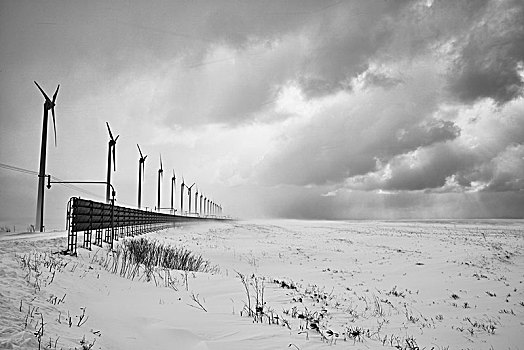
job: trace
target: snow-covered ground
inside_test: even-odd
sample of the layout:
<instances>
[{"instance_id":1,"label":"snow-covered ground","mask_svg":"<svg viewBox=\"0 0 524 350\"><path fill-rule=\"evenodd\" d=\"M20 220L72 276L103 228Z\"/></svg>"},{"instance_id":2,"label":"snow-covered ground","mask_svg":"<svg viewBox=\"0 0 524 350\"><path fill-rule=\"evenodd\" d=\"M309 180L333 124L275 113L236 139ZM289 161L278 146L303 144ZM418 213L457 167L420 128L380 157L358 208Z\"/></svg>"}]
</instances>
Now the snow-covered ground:
<instances>
[{"instance_id":1,"label":"snow-covered ground","mask_svg":"<svg viewBox=\"0 0 524 350\"><path fill-rule=\"evenodd\" d=\"M170 272L170 286L166 286L167 272L159 269L149 283L143 274L132 280L110 272L104 265L110 255L106 248L89 251L79 248L78 258L54 254L66 248L66 233L0 235L0 348L33 349L47 349L322 349L328 347L358 349L524 349L524 225L522 221L395 222L367 221L336 222L314 221L240 221L227 223L193 224L145 235L149 239L190 249L216 265L218 270L213 273ZM257 291L262 308L257 316L248 316L246 303L255 309ZM250 304L240 275L244 276L251 297Z\"/></svg>"}]
</instances>

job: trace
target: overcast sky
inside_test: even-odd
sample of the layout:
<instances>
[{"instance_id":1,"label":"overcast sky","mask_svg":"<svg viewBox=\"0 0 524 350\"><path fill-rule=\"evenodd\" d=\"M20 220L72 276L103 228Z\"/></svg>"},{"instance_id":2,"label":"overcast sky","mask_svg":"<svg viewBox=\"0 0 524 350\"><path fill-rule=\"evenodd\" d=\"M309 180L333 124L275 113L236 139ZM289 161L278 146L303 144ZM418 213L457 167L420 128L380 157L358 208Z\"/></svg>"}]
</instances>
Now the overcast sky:
<instances>
[{"instance_id":1,"label":"overcast sky","mask_svg":"<svg viewBox=\"0 0 524 350\"><path fill-rule=\"evenodd\" d=\"M56 106L58 147L54 148L50 122L47 173L65 180L104 180L106 175L108 138L105 122L109 122L115 135L121 135L117 143L117 170L113 175L118 204L137 205L138 142L147 156L143 204L151 207L156 205L156 176L161 152L165 170L162 206L169 206L169 181L172 171L223 205L229 214L242 217L277 217L343 219L366 218L407 218L524 217L524 6L522 1L257 1L119 1L0 0L0 163L38 171L43 99L32 80L36 80L50 96L60 83ZM37 177L0 168L0 222L27 224L35 222ZM83 186L98 197L56 185L46 192L46 222L49 227L63 227L66 203L70 196L104 199L104 187Z\"/></svg>"}]
</instances>

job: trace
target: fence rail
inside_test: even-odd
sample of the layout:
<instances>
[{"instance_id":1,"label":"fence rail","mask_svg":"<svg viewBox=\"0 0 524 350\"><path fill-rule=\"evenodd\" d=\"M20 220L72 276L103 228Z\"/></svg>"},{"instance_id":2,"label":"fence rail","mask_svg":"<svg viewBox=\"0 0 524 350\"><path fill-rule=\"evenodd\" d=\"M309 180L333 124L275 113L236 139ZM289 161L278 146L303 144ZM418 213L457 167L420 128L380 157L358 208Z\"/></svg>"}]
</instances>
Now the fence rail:
<instances>
[{"instance_id":1,"label":"fence rail","mask_svg":"<svg viewBox=\"0 0 524 350\"><path fill-rule=\"evenodd\" d=\"M82 248L91 249L92 244L102 247L103 242L110 244L112 250L114 242L121 237L138 235L159 230L173 226L177 222L193 222L207 220L227 220L226 218L220 217L206 217L174 215L147 211L117 206L113 204L109 204L87 200L76 197L72 197L69 201L67 211L68 253L72 255L77 255L77 250L78 232L84 232ZM94 243L92 240L94 232L95 236Z\"/></svg>"}]
</instances>

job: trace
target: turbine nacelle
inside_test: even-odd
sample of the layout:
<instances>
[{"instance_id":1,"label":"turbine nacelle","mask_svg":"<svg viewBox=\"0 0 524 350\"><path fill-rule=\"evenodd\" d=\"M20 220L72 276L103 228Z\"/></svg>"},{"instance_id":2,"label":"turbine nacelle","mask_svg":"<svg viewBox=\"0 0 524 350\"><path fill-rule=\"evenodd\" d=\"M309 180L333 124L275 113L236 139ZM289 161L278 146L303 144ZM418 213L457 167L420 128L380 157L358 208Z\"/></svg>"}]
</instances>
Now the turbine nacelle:
<instances>
[{"instance_id":1,"label":"turbine nacelle","mask_svg":"<svg viewBox=\"0 0 524 350\"><path fill-rule=\"evenodd\" d=\"M186 187L188 190L188 194L191 195L191 191L192 187L197 183L193 183L192 185L188 187L186 185Z\"/></svg>"},{"instance_id":2,"label":"turbine nacelle","mask_svg":"<svg viewBox=\"0 0 524 350\"><path fill-rule=\"evenodd\" d=\"M138 144L137 143L137 147L139 151L140 156L139 161L139 166L142 173L142 180L145 176L145 161L147 157L147 155L144 156L142 153L140 148Z\"/></svg>"},{"instance_id":3,"label":"turbine nacelle","mask_svg":"<svg viewBox=\"0 0 524 350\"><path fill-rule=\"evenodd\" d=\"M158 171L160 176L163 178L163 167L161 155L160 156L160 167Z\"/></svg>"},{"instance_id":4,"label":"turbine nacelle","mask_svg":"<svg viewBox=\"0 0 524 350\"><path fill-rule=\"evenodd\" d=\"M112 148L113 163L114 167L114 171L116 171L116 143L120 135L116 135L118 136L115 138L114 138L108 123L107 121L106 124L109 134L110 138L109 143L110 150Z\"/></svg>"},{"instance_id":5,"label":"turbine nacelle","mask_svg":"<svg viewBox=\"0 0 524 350\"><path fill-rule=\"evenodd\" d=\"M39 85L35 80L34 82L40 91L43 95L45 99L44 107L45 111L47 111L51 110L52 114L54 131L55 143L55 148L57 144L56 135L56 126L55 113L54 108L56 104L56 99L59 89L60 85L58 84L57 88L54 94L53 95L53 99L51 100Z\"/></svg>"}]
</instances>

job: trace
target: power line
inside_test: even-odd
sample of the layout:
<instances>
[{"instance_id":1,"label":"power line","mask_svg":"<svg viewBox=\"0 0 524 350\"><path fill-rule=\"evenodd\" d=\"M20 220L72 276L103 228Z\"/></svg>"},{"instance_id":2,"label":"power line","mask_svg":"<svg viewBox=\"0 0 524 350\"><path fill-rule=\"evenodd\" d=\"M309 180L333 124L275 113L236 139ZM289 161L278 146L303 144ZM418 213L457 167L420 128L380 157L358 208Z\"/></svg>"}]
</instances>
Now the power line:
<instances>
[{"instance_id":1,"label":"power line","mask_svg":"<svg viewBox=\"0 0 524 350\"><path fill-rule=\"evenodd\" d=\"M57 184L75 191L80 192L87 195L102 199L105 199L105 197L101 196L77 186L71 184L63 183L59 183L67 181L58 177L51 175L51 179L59 182L55 184ZM3 163L0 162L0 168L4 168L4 169L17 172L35 176L38 176L38 172L31 170ZM132 207L134 206L127 203L121 202L119 203Z\"/></svg>"},{"instance_id":2,"label":"power line","mask_svg":"<svg viewBox=\"0 0 524 350\"><path fill-rule=\"evenodd\" d=\"M14 166L2 163L0 163L0 168L3 168L9 170L27 174L33 175L37 175L39 174L35 171Z\"/></svg>"},{"instance_id":3,"label":"power line","mask_svg":"<svg viewBox=\"0 0 524 350\"><path fill-rule=\"evenodd\" d=\"M38 176L38 172L31 170L19 167L18 167L3 163L0 163L0 168L3 168L8 170L26 174L31 175ZM103 198L103 197L94 193L74 185L68 184L62 184L60 183L58 184L68 188L85 194L99 198ZM50 175L53 180L61 181L65 181L64 180L57 177Z\"/></svg>"}]
</instances>

